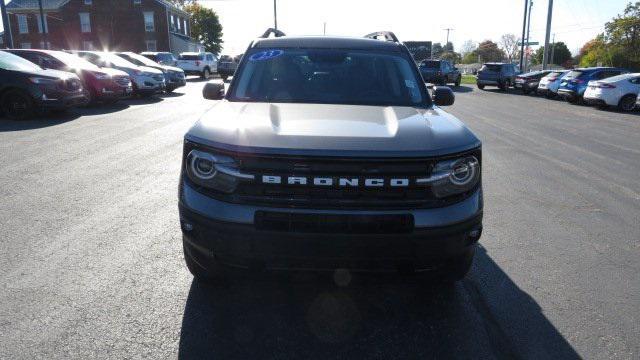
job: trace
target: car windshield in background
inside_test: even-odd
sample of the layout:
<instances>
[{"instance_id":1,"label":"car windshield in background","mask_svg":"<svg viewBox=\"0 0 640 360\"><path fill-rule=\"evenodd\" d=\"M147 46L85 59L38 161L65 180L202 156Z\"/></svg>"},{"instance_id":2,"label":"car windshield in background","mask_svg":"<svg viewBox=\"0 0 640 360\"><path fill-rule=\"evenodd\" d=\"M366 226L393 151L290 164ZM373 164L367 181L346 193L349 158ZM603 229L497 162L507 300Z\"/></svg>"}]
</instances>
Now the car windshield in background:
<instances>
[{"instance_id":1,"label":"car windshield in background","mask_svg":"<svg viewBox=\"0 0 640 360\"><path fill-rule=\"evenodd\" d=\"M106 53L101 53L100 56L103 60L113 65L123 67L129 67L134 66L136 65L112 53L108 53L104 52Z\"/></svg>"},{"instance_id":2,"label":"car windshield in background","mask_svg":"<svg viewBox=\"0 0 640 360\"><path fill-rule=\"evenodd\" d=\"M316 103L397 106L417 106L429 103L428 97L423 97L423 88L408 60L400 55L384 53L317 49L258 50L248 54L237 82L233 85L229 97L230 101Z\"/></svg>"},{"instance_id":3,"label":"car windshield in background","mask_svg":"<svg viewBox=\"0 0 640 360\"><path fill-rule=\"evenodd\" d=\"M60 51L56 51L51 53L51 55L64 63L68 66L72 68L91 70L96 71L100 70L100 68L92 63L78 56L64 52Z\"/></svg>"},{"instance_id":4,"label":"car windshield in background","mask_svg":"<svg viewBox=\"0 0 640 360\"><path fill-rule=\"evenodd\" d=\"M201 60L203 59L202 55L180 55L179 58L179 60Z\"/></svg>"},{"instance_id":5,"label":"car windshield in background","mask_svg":"<svg viewBox=\"0 0 640 360\"><path fill-rule=\"evenodd\" d=\"M623 74L619 75L607 78L601 81L611 82L615 82L623 80L635 78L636 76L636 74Z\"/></svg>"},{"instance_id":6,"label":"car windshield in background","mask_svg":"<svg viewBox=\"0 0 640 360\"><path fill-rule=\"evenodd\" d=\"M576 78L582 75L583 73L582 71L578 71L574 70L575 71L571 71L565 76L568 78Z\"/></svg>"},{"instance_id":7,"label":"car windshield in background","mask_svg":"<svg viewBox=\"0 0 640 360\"><path fill-rule=\"evenodd\" d=\"M423 67L429 68L436 69L440 67L440 62L438 61L425 61L420 65Z\"/></svg>"},{"instance_id":8,"label":"car windshield in background","mask_svg":"<svg viewBox=\"0 0 640 360\"><path fill-rule=\"evenodd\" d=\"M125 59L137 65L144 66L158 66L158 63L155 62L149 59L144 56L133 53L126 52L128 53L120 53L119 55Z\"/></svg>"},{"instance_id":9,"label":"car windshield in background","mask_svg":"<svg viewBox=\"0 0 640 360\"><path fill-rule=\"evenodd\" d=\"M0 51L0 68L7 70L18 71L41 71L42 68L33 63L18 56L6 52Z\"/></svg>"},{"instance_id":10,"label":"car windshield in background","mask_svg":"<svg viewBox=\"0 0 640 360\"><path fill-rule=\"evenodd\" d=\"M502 68L502 65L490 64L484 64L480 70L483 71L489 71L496 72L500 72Z\"/></svg>"}]
</instances>

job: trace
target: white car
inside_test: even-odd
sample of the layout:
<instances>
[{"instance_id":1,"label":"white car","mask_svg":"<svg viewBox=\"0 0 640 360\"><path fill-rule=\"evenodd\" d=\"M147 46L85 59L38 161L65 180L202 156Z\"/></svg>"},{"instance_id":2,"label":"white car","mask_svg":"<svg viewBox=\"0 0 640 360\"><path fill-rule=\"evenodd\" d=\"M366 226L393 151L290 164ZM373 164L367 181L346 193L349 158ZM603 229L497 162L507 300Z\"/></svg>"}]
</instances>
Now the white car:
<instances>
[{"instance_id":1,"label":"white car","mask_svg":"<svg viewBox=\"0 0 640 360\"><path fill-rule=\"evenodd\" d=\"M205 79L209 78L211 74L216 73L218 61L217 57L211 53L184 52L180 54L177 63L177 67L181 68L186 75L197 75Z\"/></svg>"},{"instance_id":2,"label":"white car","mask_svg":"<svg viewBox=\"0 0 640 360\"><path fill-rule=\"evenodd\" d=\"M640 73L628 73L600 80L594 80L589 82L583 97L586 103L602 107L615 106L622 111L632 111L636 106L636 100L640 91Z\"/></svg>"},{"instance_id":3,"label":"white car","mask_svg":"<svg viewBox=\"0 0 640 360\"><path fill-rule=\"evenodd\" d=\"M553 97L557 94L560 83L563 76L569 72L567 71L553 71L542 78L539 83L537 90L536 90L538 94L544 95L549 98Z\"/></svg>"}]
</instances>

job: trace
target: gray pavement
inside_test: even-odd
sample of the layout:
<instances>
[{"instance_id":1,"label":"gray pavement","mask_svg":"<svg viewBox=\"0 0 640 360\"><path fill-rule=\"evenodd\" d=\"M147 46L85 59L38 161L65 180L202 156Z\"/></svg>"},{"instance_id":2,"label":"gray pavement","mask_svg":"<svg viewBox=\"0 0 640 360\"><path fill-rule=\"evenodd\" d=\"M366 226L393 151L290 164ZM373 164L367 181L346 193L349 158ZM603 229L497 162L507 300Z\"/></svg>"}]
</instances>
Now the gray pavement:
<instances>
[{"instance_id":1,"label":"gray pavement","mask_svg":"<svg viewBox=\"0 0 640 360\"><path fill-rule=\"evenodd\" d=\"M196 119L215 103L201 99L202 82L190 82L187 87L149 102L134 99L112 107L84 109L52 119L16 122L0 119L0 359L61 358L273 358L284 359L311 358L551 358L632 359L640 357L640 246L640 114L619 114L535 97L460 87L455 105L447 109L467 123L484 142L485 229L472 273L453 288L420 285L408 279L354 276L348 286L338 287L329 275L258 276L224 287L195 283L183 264L177 209L177 185L183 134Z\"/></svg>"}]
</instances>

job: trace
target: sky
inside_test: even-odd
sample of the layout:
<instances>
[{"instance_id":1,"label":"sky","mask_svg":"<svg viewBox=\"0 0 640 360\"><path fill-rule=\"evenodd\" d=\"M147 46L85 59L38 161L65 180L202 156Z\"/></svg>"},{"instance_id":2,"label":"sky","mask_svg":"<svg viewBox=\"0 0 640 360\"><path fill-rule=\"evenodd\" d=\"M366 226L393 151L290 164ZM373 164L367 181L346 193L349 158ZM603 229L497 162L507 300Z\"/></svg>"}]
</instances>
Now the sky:
<instances>
[{"instance_id":1,"label":"sky","mask_svg":"<svg viewBox=\"0 0 640 360\"><path fill-rule=\"evenodd\" d=\"M401 41L420 40L445 43L446 39L446 28L452 28L449 38L458 50L466 39L478 42L489 39L497 42L502 34L511 33L521 36L524 0L320 0L277 0L279 28L289 35L321 35L325 21L327 35L361 36L374 31L385 30L393 31ZM556 34L555 41L564 41L575 55L583 44L604 30L604 24L623 10L629 0L554 0L552 32ZM269 27L273 27L273 0L197 0L202 4L213 9L219 14L223 27L224 37L223 54L235 55L244 52L250 41L261 34ZM544 42L548 0L535 0L531 17L531 41Z\"/></svg>"}]
</instances>

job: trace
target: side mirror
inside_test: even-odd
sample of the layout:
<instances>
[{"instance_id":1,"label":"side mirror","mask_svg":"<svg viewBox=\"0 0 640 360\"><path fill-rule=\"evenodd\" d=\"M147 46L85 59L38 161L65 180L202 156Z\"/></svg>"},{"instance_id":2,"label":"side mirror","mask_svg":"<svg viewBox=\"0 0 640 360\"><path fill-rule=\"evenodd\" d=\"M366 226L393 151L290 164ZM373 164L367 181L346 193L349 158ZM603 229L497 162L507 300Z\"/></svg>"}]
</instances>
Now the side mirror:
<instances>
[{"instance_id":1,"label":"side mirror","mask_svg":"<svg viewBox=\"0 0 640 360\"><path fill-rule=\"evenodd\" d=\"M224 82L217 80L212 81L208 82L204 85L203 90L203 98L211 100L220 100L224 98L225 94L225 89Z\"/></svg>"},{"instance_id":2,"label":"side mirror","mask_svg":"<svg viewBox=\"0 0 640 360\"><path fill-rule=\"evenodd\" d=\"M433 102L438 106L448 106L453 104L455 100L455 96L453 92L449 87L443 86L435 86L433 89L433 93L432 98Z\"/></svg>"}]
</instances>

